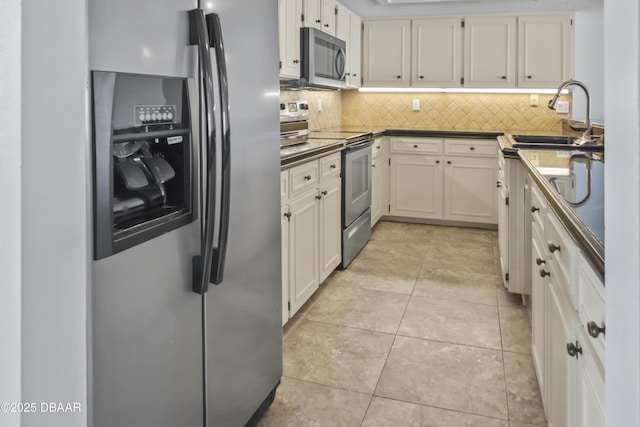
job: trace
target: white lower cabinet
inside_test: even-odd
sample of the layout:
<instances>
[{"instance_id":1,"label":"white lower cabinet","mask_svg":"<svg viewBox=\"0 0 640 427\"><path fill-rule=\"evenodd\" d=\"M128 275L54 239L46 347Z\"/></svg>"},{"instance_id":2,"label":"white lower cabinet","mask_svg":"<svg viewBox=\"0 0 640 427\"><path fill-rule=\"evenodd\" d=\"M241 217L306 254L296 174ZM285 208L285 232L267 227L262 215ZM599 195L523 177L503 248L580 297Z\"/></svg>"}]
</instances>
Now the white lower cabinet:
<instances>
[{"instance_id":1,"label":"white lower cabinet","mask_svg":"<svg viewBox=\"0 0 640 427\"><path fill-rule=\"evenodd\" d=\"M391 174L390 195L390 214L396 216L475 223L496 224L498 215L495 187L498 176L497 161L497 143L493 140L485 140L391 137L390 142Z\"/></svg>"},{"instance_id":2,"label":"white lower cabinet","mask_svg":"<svg viewBox=\"0 0 640 427\"><path fill-rule=\"evenodd\" d=\"M532 304L532 354L548 424L554 427L569 427L576 426L605 427L604 372L604 284L585 258L551 207L541 200L542 193L534 183L531 187L530 216L531 226Z\"/></svg>"},{"instance_id":3,"label":"white lower cabinet","mask_svg":"<svg viewBox=\"0 0 640 427\"><path fill-rule=\"evenodd\" d=\"M282 219L281 223L282 233L283 309L283 323L297 312L300 308L318 288L322 281L339 265L341 258L341 201L340 152L284 170L281 175L281 182L289 182L289 190L282 202Z\"/></svg>"}]
</instances>

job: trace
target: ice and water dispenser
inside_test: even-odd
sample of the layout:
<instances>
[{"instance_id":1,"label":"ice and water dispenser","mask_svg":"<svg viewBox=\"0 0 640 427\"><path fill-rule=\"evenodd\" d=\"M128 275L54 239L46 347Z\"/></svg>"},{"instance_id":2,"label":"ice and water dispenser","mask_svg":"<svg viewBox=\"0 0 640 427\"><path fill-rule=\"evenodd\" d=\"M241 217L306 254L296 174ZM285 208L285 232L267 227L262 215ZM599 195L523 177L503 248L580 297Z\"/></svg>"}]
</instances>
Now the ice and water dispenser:
<instances>
[{"instance_id":1,"label":"ice and water dispenser","mask_svg":"<svg viewBox=\"0 0 640 427\"><path fill-rule=\"evenodd\" d=\"M191 222L195 219L192 138L192 118L190 112L188 79L184 78L165 77L94 71L92 75L94 148L94 259L101 259L122 251Z\"/></svg>"}]
</instances>

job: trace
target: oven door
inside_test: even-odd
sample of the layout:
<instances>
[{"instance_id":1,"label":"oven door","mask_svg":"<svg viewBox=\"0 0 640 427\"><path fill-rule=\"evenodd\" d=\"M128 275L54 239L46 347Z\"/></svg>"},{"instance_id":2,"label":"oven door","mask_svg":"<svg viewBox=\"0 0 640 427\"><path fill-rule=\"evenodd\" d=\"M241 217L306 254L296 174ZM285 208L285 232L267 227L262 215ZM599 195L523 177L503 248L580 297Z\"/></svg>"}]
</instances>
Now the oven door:
<instances>
[{"instance_id":1,"label":"oven door","mask_svg":"<svg viewBox=\"0 0 640 427\"><path fill-rule=\"evenodd\" d=\"M343 229L350 225L364 212L371 206L371 184L372 146L373 140L363 142L349 146L343 151L342 162L343 179L342 182L343 186L342 190L343 204Z\"/></svg>"}]
</instances>

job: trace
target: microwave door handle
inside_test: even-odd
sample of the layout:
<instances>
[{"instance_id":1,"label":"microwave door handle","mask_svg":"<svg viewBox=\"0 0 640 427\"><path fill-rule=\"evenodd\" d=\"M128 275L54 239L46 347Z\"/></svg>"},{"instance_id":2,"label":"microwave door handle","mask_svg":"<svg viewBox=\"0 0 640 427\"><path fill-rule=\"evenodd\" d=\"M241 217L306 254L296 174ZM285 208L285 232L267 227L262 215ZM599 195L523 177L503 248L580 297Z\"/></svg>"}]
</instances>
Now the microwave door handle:
<instances>
[{"instance_id":1,"label":"microwave door handle","mask_svg":"<svg viewBox=\"0 0 640 427\"><path fill-rule=\"evenodd\" d=\"M209 32L209 44L215 52L220 102L220 117L221 133L220 156L220 169L219 173L220 183L220 192L219 196L220 212L217 234L218 240L214 247L210 270L210 281L214 284L220 284L223 280L225 262L228 238L230 203L230 181L231 177L230 160L230 112L228 88L228 78L225 53L220 19L217 13L206 14L206 21Z\"/></svg>"},{"instance_id":2,"label":"microwave door handle","mask_svg":"<svg viewBox=\"0 0 640 427\"><path fill-rule=\"evenodd\" d=\"M198 46L202 83L202 89L204 94L205 142L200 144L200 155L203 179L200 192L203 205L203 217L201 221L201 250L200 255L194 256L192 260L193 268L193 280L192 289L195 293L204 294L208 291L209 279L211 272L211 260L213 256L213 247L215 208L215 192L216 184L214 171L215 167L215 149L214 145L215 133L213 79L211 64L210 49L204 13L201 9L189 10L190 44Z\"/></svg>"},{"instance_id":3,"label":"microwave door handle","mask_svg":"<svg viewBox=\"0 0 640 427\"><path fill-rule=\"evenodd\" d=\"M345 49L341 48L338 48L338 51L336 55L336 61L335 66L337 74L338 73L340 81L345 79L346 71L346 54ZM342 62L340 67L339 68L339 63L340 63L339 59L342 55Z\"/></svg>"}]
</instances>

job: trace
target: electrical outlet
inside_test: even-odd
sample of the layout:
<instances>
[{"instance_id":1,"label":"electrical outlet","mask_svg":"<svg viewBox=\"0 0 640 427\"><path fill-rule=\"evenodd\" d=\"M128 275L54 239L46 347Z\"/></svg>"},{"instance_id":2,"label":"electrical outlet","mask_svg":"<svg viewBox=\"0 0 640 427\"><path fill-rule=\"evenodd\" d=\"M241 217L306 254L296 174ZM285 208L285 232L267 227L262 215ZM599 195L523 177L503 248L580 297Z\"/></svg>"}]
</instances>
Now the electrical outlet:
<instances>
[{"instance_id":1,"label":"electrical outlet","mask_svg":"<svg viewBox=\"0 0 640 427\"><path fill-rule=\"evenodd\" d=\"M530 94L530 106L535 107L537 107L539 104L539 98L538 94Z\"/></svg>"},{"instance_id":2,"label":"electrical outlet","mask_svg":"<svg viewBox=\"0 0 640 427\"><path fill-rule=\"evenodd\" d=\"M556 112L560 114L568 114L569 112L569 102L567 101L559 101L557 107Z\"/></svg>"},{"instance_id":3,"label":"electrical outlet","mask_svg":"<svg viewBox=\"0 0 640 427\"><path fill-rule=\"evenodd\" d=\"M318 99L317 102L317 106L318 112L321 112L322 110L322 99Z\"/></svg>"},{"instance_id":4,"label":"electrical outlet","mask_svg":"<svg viewBox=\"0 0 640 427\"><path fill-rule=\"evenodd\" d=\"M420 111L420 100L418 99L413 99L412 102L412 107L413 111Z\"/></svg>"}]
</instances>

